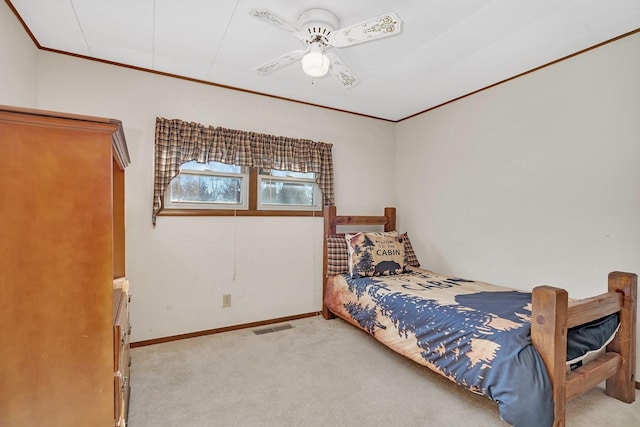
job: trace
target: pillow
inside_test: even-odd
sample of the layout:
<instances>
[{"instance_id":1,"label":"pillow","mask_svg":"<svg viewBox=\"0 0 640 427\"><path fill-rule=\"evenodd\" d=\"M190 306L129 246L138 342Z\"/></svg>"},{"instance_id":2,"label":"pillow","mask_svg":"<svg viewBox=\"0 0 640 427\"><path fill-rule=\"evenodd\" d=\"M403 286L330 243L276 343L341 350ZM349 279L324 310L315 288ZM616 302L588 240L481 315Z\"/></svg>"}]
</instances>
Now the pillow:
<instances>
[{"instance_id":1,"label":"pillow","mask_svg":"<svg viewBox=\"0 0 640 427\"><path fill-rule=\"evenodd\" d=\"M341 274L349 271L349 254L347 242L344 234L327 235L327 257L328 261L327 270L327 275L330 276ZM416 256L407 233L400 234L404 239L406 263L413 267L420 267L420 264Z\"/></svg>"},{"instance_id":2,"label":"pillow","mask_svg":"<svg viewBox=\"0 0 640 427\"><path fill-rule=\"evenodd\" d=\"M345 237L348 245L349 253L349 272L352 278L383 275L392 275L399 274L406 271L407 265L405 254L404 237L396 232L380 232L376 233L367 233L347 234Z\"/></svg>"},{"instance_id":3,"label":"pillow","mask_svg":"<svg viewBox=\"0 0 640 427\"><path fill-rule=\"evenodd\" d=\"M331 276L344 273L349 271L349 254L344 234L340 235L327 235L327 275Z\"/></svg>"},{"instance_id":4,"label":"pillow","mask_svg":"<svg viewBox=\"0 0 640 427\"><path fill-rule=\"evenodd\" d=\"M420 264L414 251L412 245L410 241L407 233L400 234L404 239L406 262L409 266L416 267L420 267Z\"/></svg>"}]
</instances>

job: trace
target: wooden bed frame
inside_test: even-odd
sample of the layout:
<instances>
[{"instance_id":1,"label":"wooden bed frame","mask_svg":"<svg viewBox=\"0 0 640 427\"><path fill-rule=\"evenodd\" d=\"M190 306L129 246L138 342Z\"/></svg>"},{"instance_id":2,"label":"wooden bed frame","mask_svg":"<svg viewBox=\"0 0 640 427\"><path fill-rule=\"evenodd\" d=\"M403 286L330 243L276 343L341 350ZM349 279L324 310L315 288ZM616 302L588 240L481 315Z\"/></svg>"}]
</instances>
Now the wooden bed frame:
<instances>
[{"instance_id":1,"label":"wooden bed frame","mask_svg":"<svg viewBox=\"0 0 640 427\"><path fill-rule=\"evenodd\" d=\"M606 380L606 394L627 403L633 403L635 397L637 274L613 272L608 275L608 291L598 296L569 302L567 290L548 286L539 286L532 290L532 316L531 333L533 344L543 359L551 381L554 404L554 426L561 427L565 425L566 411L566 402L590 390L602 382ZM566 350L568 329L616 312L620 312L620 328L615 338L607 347L605 352L592 361L568 373L566 369ZM337 226L383 226L385 231L396 231L396 208L386 207L383 216L356 216L336 215L336 206L326 206L324 213L323 296L328 275L327 236L337 234ZM326 319L334 318L335 314L329 311L323 301L322 315Z\"/></svg>"}]
</instances>

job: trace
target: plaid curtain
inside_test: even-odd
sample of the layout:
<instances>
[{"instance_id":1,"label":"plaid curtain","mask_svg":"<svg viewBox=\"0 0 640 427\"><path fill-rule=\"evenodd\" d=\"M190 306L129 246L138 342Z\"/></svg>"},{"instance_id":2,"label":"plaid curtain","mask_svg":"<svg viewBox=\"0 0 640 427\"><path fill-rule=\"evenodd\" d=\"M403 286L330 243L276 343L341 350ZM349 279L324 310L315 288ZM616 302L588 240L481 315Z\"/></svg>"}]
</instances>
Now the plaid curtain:
<instances>
[{"instance_id":1,"label":"plaid curtain","mask_svg":"<svg viewBox=\"0 0 640 427\"><path fill-rule=\"evenodd\" d=\"M177 119L157 118L155 134L155 162L154 195L152 219L155 225L156 216L163 206L164 194L170 182L179 172L181 164L194 160L200 163L206 163L212 161L243 166L300 172L315 172L318 184L323 194L324 205L334 205L332 144L217 127L206 126L196 123L190 123Z\"/></svg>"}]
</instances>

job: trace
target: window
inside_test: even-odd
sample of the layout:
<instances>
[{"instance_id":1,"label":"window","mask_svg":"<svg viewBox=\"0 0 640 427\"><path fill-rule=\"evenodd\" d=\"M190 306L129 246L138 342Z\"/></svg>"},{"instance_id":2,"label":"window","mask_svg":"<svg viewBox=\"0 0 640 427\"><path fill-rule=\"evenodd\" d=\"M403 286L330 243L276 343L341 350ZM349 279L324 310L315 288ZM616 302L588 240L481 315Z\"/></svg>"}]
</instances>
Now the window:
<instances>
[{"instance_id":1,"label":"window","mask_svg":"<svg viewBox=\"0 0 640 427\"><path fill-rule=\"evenodd\" d=\"M152 221L155 226L157 215L179 216L194 215L286 216L314 216L321 211L321 205L333 205L334 199L332 144L307 140L211 126L175 119L156 117L156 127ZM216 169L209 164L208 170L189 170L188 165L197 160L204 162L209 160L227 164L234 164L246 169ZM283 165L292 170L313 172L313 174L280 174L270 172L275 169L280 169ZM226 187L225 191L213 191L219 187Z\"/></svg>"},{"instance_id":2,"label":"window","mask_svg":"<svg viewBox=\"0 0 640 427\"><path fill-rule=\"evenodd\" d=\"M215 162L203 164L192 161L181 165L180 172L170 183L169 190L166 194L165 204L166 208L191 209L248 209L248 175L243 167Z\"/></svg>"},{"instance_id":3,"label":"window","mask_svg":"<svg viewBox=\"0 0 640 427\"><path fill-rule=\"evenodd\" d=\"M321 208L321 200L319 188L315 181L315 173L304 173L266 169L260 169L258 176L258 209L295 210L312 210Z\"/></svg>"},{"instance_id":4,"label":"window","mask_svg":"<svg viewBox=\"0 0 640 427\"><path fill-rule=\"evenodd\" d=\"M271 169L243 167L216 162L203 164L191 161L180 166L180 173L171 180L168 190L165 194L165 208L169 210L205 210L266 211L316 211L322 209L322 194L317 183L315 174L275 170Z\"/></svg>"}]
</instances>

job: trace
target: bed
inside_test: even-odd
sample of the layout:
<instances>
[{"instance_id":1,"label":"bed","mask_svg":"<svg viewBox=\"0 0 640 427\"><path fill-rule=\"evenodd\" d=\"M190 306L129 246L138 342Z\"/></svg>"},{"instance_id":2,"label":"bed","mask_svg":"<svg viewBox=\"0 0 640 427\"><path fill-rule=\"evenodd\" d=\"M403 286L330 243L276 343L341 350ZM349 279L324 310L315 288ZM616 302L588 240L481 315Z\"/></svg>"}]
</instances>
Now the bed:
<instances>
[{"instance_id":1,"label":"bed","mask_svg":"<svg viewBox=\"0 0 640 427\"><path fill-rule=\"evenodd\" d=\"M337 316L364 331L393 350L429 368L475 393L482 394L497 402L501 418L513 426L564 426L566 403L606 380L606 394L627 403L635 401L635 373L637 276L631 273L613 272L609 274L607 293L580 300L569 300L567 291L549 286L540 286L526 292L461 278L445 276L421 267L413 251L408 235L396 232L396 208L386 208L382 216L359 216L337 215L335 206L327 206L324 213L323 316L327 319ZM349 232L338 234L338 226L349 226ZM373 226L383 227L383 232L370 231ZM362 227L367 231L359 233L353 227Z\"/></svg>"}]
</instances>

